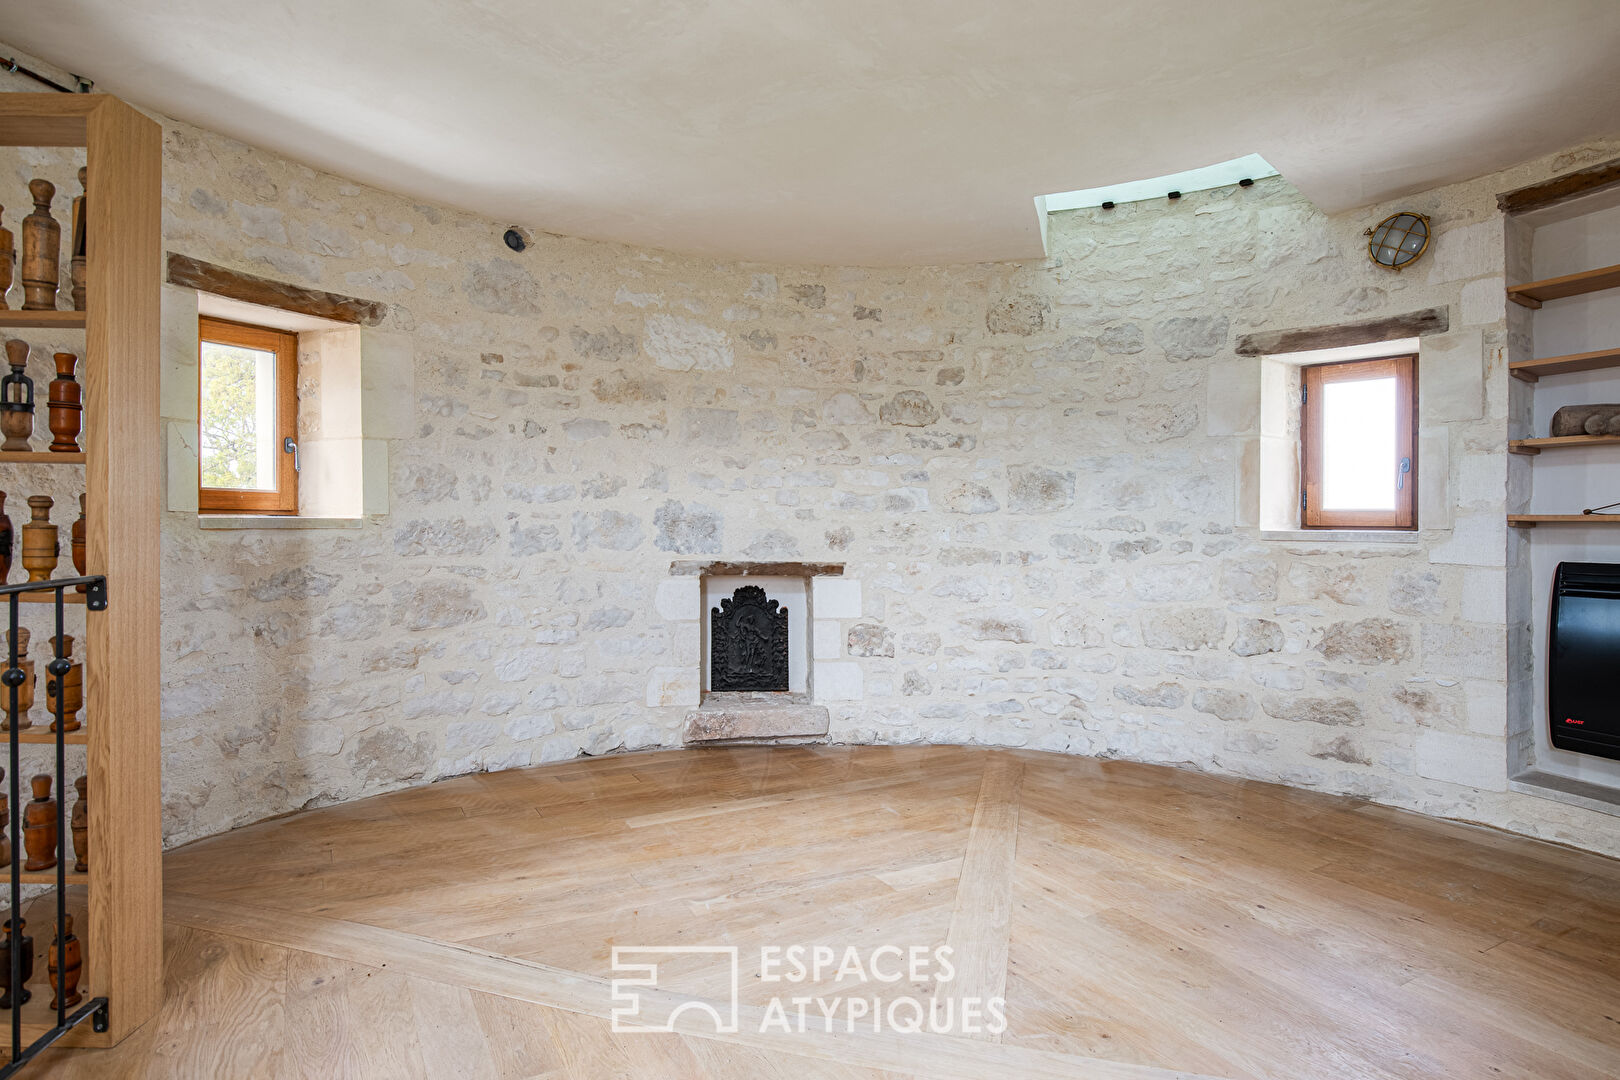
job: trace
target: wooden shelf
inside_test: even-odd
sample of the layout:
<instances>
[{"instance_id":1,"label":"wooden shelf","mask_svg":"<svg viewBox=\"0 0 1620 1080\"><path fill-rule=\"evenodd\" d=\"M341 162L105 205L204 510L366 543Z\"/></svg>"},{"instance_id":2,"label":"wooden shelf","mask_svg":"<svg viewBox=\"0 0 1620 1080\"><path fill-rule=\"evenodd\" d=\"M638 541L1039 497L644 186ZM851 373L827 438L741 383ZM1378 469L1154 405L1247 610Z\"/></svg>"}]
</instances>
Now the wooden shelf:
<instances>
[{"instance_id":1,"label":"wooden shelf","mask_svg":"<svg viewBox=\"0 0 1620 1080\"><path fill-rule=\"evenodd\" d=\"M86 454L82 452L73 453L63 452L44 452L29 451L25 452L0 452L0 463L21 464L41 464L82 465L86 464Z\"/></svg>"},{"instance_id":2,"label":"wooden shelf","mask_svg":"<svg viewBox=\"0 0 1620 1080\"><path fill-rule=\"evenodd\" d=\"M0 328L83 329L86 325L86 311L42 311L0 310Z\"/></svg>"},{"instance_id":3,"label":"wooden shelf","mask_svg":"<svg viewBox=\"0 0 1620 1080\"><path fill-rule=\"evenodd\" d=\"M49 729L50 719L42 723L37 723L27 728L20 729L17 740L21 743L55 745L57 735ZM78 729L65 733L64 742L68 745L88 745L88 732L86 727L82 726ZM9 731L0 730L0 743L9 738Z\"/></svg>"},{"instance_id":4,"label":"wooden shelf","mask_svg":"<svg viewBox=\"0 0 1620 1080\"><path fill-rule=\"evenodd\" d=\"M30 871L24 870L20 872L20 879L22 883L36 884L55 885L57 870L55 866L46 870L40 871ZM88 872L80 873L72 870L71 854L66 880L68 885L81 884L88 884L90 876ZM8 872L10 868L0 868Z\"/></svg>"},{"instance_id":5,"label":"wooden shelf","mask_svg":"<svg viewBox=\"0 0 1620 1080\"><path fill-rule=\"evenodd\" d=\"M1506 288L1507 295L1510 300L1530 308L1540 308L1545 301L1569 297L1620 286L1620 264L1542 280Z\"/></svg>"},{"instance_id":6,"label":"wooden shelf","mask_svg":"<svg viewBox=\"0 0 1620 1080\"><path fill-rule=\"evenodd\" d=\"M51 593L24 593L19 595L19 600L24 603L55 604L55 595ZM86 601L86 595L70 590L64 594L64 603L69 604L85 605Z\"/></svg>"},{"instance_id":7,"label":"wooden shelf","mask_svg":"<svg viewBox=\"0 0 1620 1080\"><path fill-rule=\"evenodd\" d=\"M1539 525L1554 525L1558 524L1604 526L1620 525L1620 515L1612 514L1599 514L1595 515L1573 514L1554 515L1540 514L1527 514L1517 515L1509 514L1508 519L1509 526L1529 528Z\"/></svg>"},{"instance_id":8,"label":"wooden shelf","mask_svg":"<svg viewBox=\"0 0 1620 1080\"><path fill-rule=\"evenodd\" d=\"M1542 450L1572 447L1612 445L1620 444L1620 436L1602 435L1580 435L1573 436L1535 438L1509 441L1508 448L1510 453L1533 456L1539 454Z\"/></svg>"},{"instance_id":9,"label":"wooden shelf","mask_svg":"<svg viewBox=\"0 0 1620 1080\"><path fill-rule=\"evenodd\" d=\"M1620 347L1584 353L1570 354L1545 358L1513 362L1509 366L1510 374L1522 380L1533 383L1541 376L1572 373L1620 366Z\"/></svg>"}]
</instances>

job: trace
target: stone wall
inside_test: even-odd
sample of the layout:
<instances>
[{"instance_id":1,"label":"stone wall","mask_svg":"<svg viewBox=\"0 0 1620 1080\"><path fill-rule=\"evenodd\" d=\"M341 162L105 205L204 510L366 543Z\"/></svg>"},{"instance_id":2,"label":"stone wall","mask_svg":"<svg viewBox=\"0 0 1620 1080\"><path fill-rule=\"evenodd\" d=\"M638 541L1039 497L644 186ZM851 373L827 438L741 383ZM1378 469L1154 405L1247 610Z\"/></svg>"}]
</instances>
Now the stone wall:
<instances>
[{"instance_id":1,"label":"stone wall","mask_svg":"<svg viewBox=\"0 0 1620 1080\"><path fill-rule=\"evenodd\" d=\"M1494 193L1620 150L1611 142L1402 201L1434 217L1433 254L1400 276L1369 265L1360 231L1392 208L1325 218L1279 179L1179 199L1055 215L1045 262L907 269L747 266L539 234L520 256L501 246L502 224L363 187L181 123L165 123L166 248L253 273L389 303L382 331L408 339L414 358L414 424L389 443L388 510L347 531L201 531L193 513L171 512L164 523L165 829L173 844L274 814L464 773L679 742L684 705L648 706L649 674L691 662L654 600L675 558L838 560L861 585L861 612L844 629L843 660L860 667L860 700L829 702L833 741L982 743L1159 762L1345 793L1620 854L1615 819L1506 791L1505 430L1503 231ZM1259 363L1232 352L1238 334L1398 313L1445 305L1453 329L1423 343L1420 542L1362 545L1261 539L1253 501ZM168 319L171 418L185 425L185 327ZM42 159L33 152L0 172L6 206Z\"/></svg>"}]
</instances>

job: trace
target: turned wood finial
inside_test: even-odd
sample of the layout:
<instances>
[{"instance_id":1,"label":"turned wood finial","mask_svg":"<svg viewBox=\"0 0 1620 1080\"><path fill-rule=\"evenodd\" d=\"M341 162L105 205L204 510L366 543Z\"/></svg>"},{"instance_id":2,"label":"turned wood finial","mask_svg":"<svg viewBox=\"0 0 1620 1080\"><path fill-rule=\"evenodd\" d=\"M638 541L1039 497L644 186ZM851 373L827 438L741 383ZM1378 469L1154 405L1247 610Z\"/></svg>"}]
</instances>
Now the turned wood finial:
<instances>
[{"instance_id":1,"label":"turned wood finial","mask_svg":"<svg viewBox=\"0 0 1620 1080\"><path fill-rule=\"evenodd\" d=\"M53 780L51 774L34 774L30 781L32 793L35 801L42 801L49 800L51 796L51 787Z\"/></svg>"},{"instance_id":2,"label":"turned wood finial","mask_svg":"<svg viewBox=\"0 0 1620 1080\"><path fill-rule=\"evenodd\" d=\"M30 193L35 203L36 211L41 212L48 212L56 190L52 182L37 178L29 182Z\"/></svg>"},{"instance_id":3,"label":"turned wood finial","mask_svg":"<svg viewBox=\"0 0 1620 1080\"><path fill-rule=\"evenodd\" d=\"M49 521L49 513L54 505L54 500L51 496L41 495L28 496L27 502L32 512L32 520L37 521Z\"/></svg>"},{"instance_id":4,"label":"turned wood finial","mask_svg":"<svg viewBox=\"0 0 1620 1080\"><path fill-rule=\"evenodd\" d=\"M14 367L26 367L29 351L29 346L27 342L20 339L13 338L6 341L5 346L8 363Z\"/></svg>"},{"instance_id":5,"label":"turned wood finial","mask_svg":"<svg viewBox=\"0 0 1620 1080\"><path fill-rule=\"evenodd\" d=\"M78 170L77 177L82 189L87 190L87 167L81 166Z\"/></svg>"}]
</instances>

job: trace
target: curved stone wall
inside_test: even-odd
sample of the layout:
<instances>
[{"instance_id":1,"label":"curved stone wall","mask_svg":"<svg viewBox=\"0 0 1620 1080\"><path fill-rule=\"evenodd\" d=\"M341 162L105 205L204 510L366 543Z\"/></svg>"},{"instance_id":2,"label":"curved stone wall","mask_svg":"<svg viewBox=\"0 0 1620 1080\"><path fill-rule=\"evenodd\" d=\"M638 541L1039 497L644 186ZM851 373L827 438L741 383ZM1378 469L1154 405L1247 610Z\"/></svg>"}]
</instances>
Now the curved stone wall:
<instances>
[{"instance_id":1,"label":"curved stone wall","mask_svg":"<svg viewBox=\"0 0 1620 1080\"><path fill-rule=\"evenodd\" d=\"M464 773L679 742L684 707L659 703L654 672L693 662L656 603L671 560L693 556L841 561L861 584L861 607L835 647L859 673L858 699L830 703L832 741L982 743L1161 762L1339 792L1620 853L1611 818L1506 791L1505 436L1503 233L1493 193L1617 150L1600 146L1403 201L1435 218L1434 253L1402 276L1369 265L1360 232L1391 208L1325 218L1278 179L1178 200L1053 216L1045 262L913 269L813 268L730 264L540 234L522 255L501 245L503 225L371 190L180 123L166 123L164 223L167 249L255 274L389 303L388 318L372 332L410 372L369 389L398 420L383 433L387 508L352 530L204 531L184 508L164 521L165 829L172 844L287 811ZM1351 546L1260 539L1253 486L1260 431L1258 362L1233 352L1239 334L1447 307L1451 330L1423 343L1422 531L1418 544ZM170 453L183 464L194 402L194 297L165 287ZM5 173L14 181L67 164L25 151Z\"/></svg>"}]
</instances>

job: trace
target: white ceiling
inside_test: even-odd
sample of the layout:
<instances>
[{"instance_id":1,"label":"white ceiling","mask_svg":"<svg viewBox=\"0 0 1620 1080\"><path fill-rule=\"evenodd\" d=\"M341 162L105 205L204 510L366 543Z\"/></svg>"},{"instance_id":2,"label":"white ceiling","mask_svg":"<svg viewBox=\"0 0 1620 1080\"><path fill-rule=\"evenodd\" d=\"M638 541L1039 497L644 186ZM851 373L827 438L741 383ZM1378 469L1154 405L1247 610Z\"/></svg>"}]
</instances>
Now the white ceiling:
<instances>
[{"instance_id":1,"label":"white ceiling","mask_svg":"<svg viewBox=\"0 0 1620 1080\"><path fill-rule=\"evenodd\" d=\"M804 263L916 264L1032 257L1042 252L1031 196L1139 179L1259 152L1320 206L1332 212L1494 170L1620 128L1620 0L1019 0L203 0L0 0L0 36L127 99L363 182L541 230L693 252Z\"/></svg>"}]
</instances>

